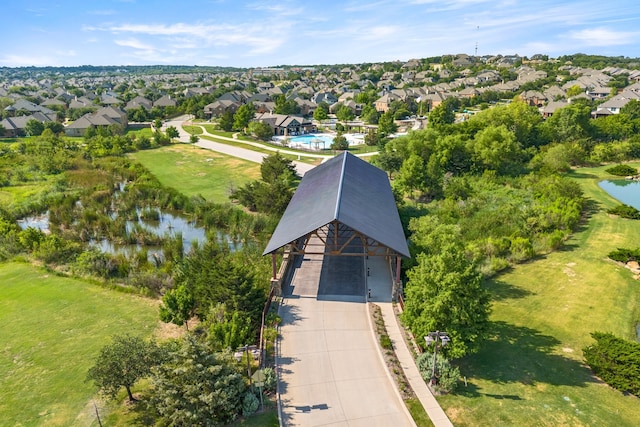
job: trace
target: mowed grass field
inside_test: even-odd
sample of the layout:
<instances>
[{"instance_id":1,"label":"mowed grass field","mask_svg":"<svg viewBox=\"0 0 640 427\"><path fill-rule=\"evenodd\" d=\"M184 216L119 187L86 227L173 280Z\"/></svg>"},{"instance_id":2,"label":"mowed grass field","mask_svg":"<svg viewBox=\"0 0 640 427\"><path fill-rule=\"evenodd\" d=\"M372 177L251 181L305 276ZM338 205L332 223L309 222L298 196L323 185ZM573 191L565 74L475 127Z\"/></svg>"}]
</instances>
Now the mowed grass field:
<instances>
[{"instance_id":1,"label":"mowed grass field","mask_svg":"<svg viewBox=\"0 0 640 427\"><path fill-rule=\"evenodd\" d=\"M87 370L92 366L101 348L110 342L112 335L128 333L147 337L151 336L159 325L157 302L152 300L108 289L80 280L57 276L31 264L15 263L0 263L0 426L80 426L97 425L92 400L97 394L93 383L85 381Z\"/></svg>"},{"instance_id":2,"label":"mowed grass field","mask_svg":"<svg viewBox=\"0 0 640 427\"><path fill-rule=\"evenodd\" d=\"M635 339L635 325L640 319L640 282L633 279L631 272L607 259L607 253L619 247L640 247L640 222L608 216L606 209L620 204L597 186L599 180L615 178L604 172L605 167L578 170L571 174L582 186L590 202L591 212L583 227L569 242L565 249L517 267L491 281L489 286L493 295L492 338L485 343L480 353L463 362L461 373L467 377L467 386L462 385L458 394L438 399L456 426L640 426L640 399L614 390L598 380L583 363L582 349L593 342L590 333L594 331L610 332L626 339Z\"/></svg>"},{"instance_id":3,"label":"mowed grass field","mask_svg":"<svg viewBox=\"0 0 640 427\"><path fill-rule=\"evenodd\" d=\"M228 202L231 188L236 188L250 181L260 178L260 165L255 163L232 157L190 145L182 144L173 145L152 150L145 150L134 153L130 156L143 164L165 185L172 187L189 196L201 195L208 201L220 203Z\"/></svg>"}]
</instances>

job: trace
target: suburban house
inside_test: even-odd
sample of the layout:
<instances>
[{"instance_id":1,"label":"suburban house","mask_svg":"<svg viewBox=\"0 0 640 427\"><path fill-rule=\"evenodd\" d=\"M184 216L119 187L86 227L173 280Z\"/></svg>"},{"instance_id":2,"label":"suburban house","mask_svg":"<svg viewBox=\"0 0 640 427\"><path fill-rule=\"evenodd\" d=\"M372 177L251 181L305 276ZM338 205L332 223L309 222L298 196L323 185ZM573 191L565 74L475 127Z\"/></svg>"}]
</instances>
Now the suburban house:
<instances>
[{"instance_id":1,"label":"suburban house","mask_svg":"<svg viewBox=\"0 0 640 427\"><path fill-rule=\"evenodd\" d=\"M153 103L152 101L142 96L136 96L136 97L132 99L128 102L124 108L127 112L128 111L132 109L143 108L148 111L152 109Z\"/></svg>"},{"instance_id":2,"label":"suburban house","mask_svg":"<svg viewBox=\"0 0 640 427\"><path fill-rule=\"evenodd\" d=\"M518 96L529 105L534 106L539 108L544 106L548 99L545 95L538 91L535 90L525 91Z\"/></svg>"},{"instance_id":3,"label":"suburban house","mask_svg":"<svg viewBox=\"0 0 640 427\"><path fill-rule=\"evenodd\" d=\"M236 101L228 100L224 100L218 99L204 107L204 116L206 119L210 119L213 117L217 117L221 116L228 111L235 113L236 111L242 104Z\"/></svg>"},{"instance_id":4,"label":"suburban house","mask_svg":"<svg viewBox=\"0 0 640 427\"><path fill-rule=\"evenodd\" d=\"M4 127L4 137L11 137L26 136L26 125L30 120L34 119L44 123L54 121L56 120L56 113L51 113L47 114L39 111L37 111L30 115L13 117L8 117L0 122L0 126Z\"/></svg>"},{"instance_id":5,"label":"suburban house","mask_svg":"<svg viewBox=\"0 0 640 427\"><path fill-rule=\"evenodd\" d=\"M633 98L629 98L622 96L618 96L608 100L597 106L596 113L600 112L605 109L609 111L613 114L619 114L621 109Z\"/></svg>"},{"instance_id":6,"label":"suburban house","mask_svg":"<svg viewBox=\"0 0 640 427\"><path fill-rule=\"evenodd\" d=\"M54 111L44 106L38 105L25 99L18 99L14 104L7 106L4 110L12 115L16 115L20 112L25 112L32 113L40 112L46 114L52 114L56 115Z\"/></svg>"},{"instance_id":7,"label":"suburban house","mask_svg":"<svg viewBox=\"0 0 640 427\"><path fill-rule=\"evenodd\" d=\"M84 136L88 128L93 127L107 127L113 125L120 125L123 129L127 129L128 123L127 116L125 111L116 107L104 107L93 113L88 113L81 117L77 120L70 124L65 129L65 134L68 136Z\"/></svg>"},{"instance_id":8,"label":"suburban house","mask_svg":"<svg viewBox=\"0 0 640 427\"><path fill-rule=\"evenodd\" d=\"M154 102L153 103L153 107L158 107L162 108L167 107L175 107L177 104L175 100L169 95L164 95Z\"/></svg>"},{"instance_id":9,"label":"suburban house","mask_svg":"<svg viewBox=\"0 0 640 427\"><path fill-rule=\"evenodd\" d=\"M542 107L540 110L541 113L544 118L547 118L553 115L557 109L559 109L569 105L567 101L562 100L560 101L553 101L549 102L546 106Z\"/></svg>"},{"instance_id":10,"label":"suburban house","mask_svg":"<svg viewBox=\"0 0 640 427\"><path fill-rule=\"evenodd\" d=\"M391 93L386 93L375 101L375 109L379 112L384 113L389 110L392 102L401 99L398 95Z\"/></svg>"},{"instance_id":11,"label":"suburban house","mask_svg":"<svg viewBox=\"0 0 640 427\"><path fill-rule=\"evenodd\" d=\"M292 136L309 133L316 132L317 130L316 126L311 121L300 116L265 113L255 115L254 120L270 125L273 130L275 136Z\"/></svg>"}]
</instances>

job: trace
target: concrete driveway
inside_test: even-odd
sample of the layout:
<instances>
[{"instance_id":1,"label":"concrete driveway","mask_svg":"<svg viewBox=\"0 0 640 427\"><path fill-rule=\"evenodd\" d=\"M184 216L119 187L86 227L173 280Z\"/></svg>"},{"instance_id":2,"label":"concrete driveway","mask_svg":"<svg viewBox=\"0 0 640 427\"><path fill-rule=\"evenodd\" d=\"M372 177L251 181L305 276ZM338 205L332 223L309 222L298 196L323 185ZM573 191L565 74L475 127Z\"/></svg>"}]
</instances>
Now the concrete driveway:
<instances>
[{"instance_id":1,"label":"concrete driveway","mask_svg":"<svg viewBox=\"0 0 640 427\"><path fill-rule=\"evenodd\" d=\"M415 426L385 366L372 329L365 299L364 266L362 259L357 257L348 257L354 262L344 294L338 294L335 286L326 287L326 281L331 282L333 274L328 274L321 255L307 255L296 269L281 308L282 323L277 360L279 372L279 388L281 399L281 418L283 426L368 426L392 427Z\"/></svg>"}]
</instances>

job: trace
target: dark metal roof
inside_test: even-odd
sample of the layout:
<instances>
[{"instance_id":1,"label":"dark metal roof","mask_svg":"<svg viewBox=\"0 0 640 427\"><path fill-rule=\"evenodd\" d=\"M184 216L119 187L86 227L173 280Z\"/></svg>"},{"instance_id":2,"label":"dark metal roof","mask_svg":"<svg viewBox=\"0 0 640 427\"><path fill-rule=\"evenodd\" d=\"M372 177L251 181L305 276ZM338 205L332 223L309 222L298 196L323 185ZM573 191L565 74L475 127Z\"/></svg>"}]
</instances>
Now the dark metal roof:
<instances>
[{"instance_id":1,"label":"dark metal roof","mask_svg":"<svg viewBox=\"0 0 640 427\"><path fill-rule=\"evenodd\" d=\"M263 254L271 253L307 234L332 222L337 221L363 234L405 257L410 257L409 251L387 175L385 172L349 153L345 152L308 171L300 183L272 236Z\"/></svg>"}]
</instances>

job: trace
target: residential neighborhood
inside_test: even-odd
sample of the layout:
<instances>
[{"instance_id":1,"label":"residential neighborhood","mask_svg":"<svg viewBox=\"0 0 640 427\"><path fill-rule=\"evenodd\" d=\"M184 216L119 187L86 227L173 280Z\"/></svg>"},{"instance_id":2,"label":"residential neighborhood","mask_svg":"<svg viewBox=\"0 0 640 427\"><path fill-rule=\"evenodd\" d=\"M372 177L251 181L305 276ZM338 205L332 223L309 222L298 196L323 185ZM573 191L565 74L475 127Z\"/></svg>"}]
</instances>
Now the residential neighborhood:
<instances>
[{"instance_id":1,"label":"residential neighborhood","mask_svg":"<svg viewBox=\"0 0 640 427\"><path fill-rule=\"evenodd\" d=\"M36 69L0 69L1 130L6 137L28 136L27 124L31 119L43 123L56 121L62 123L67 136L83 136L89 127L121 126L124 130L129 123L148 123L157 118L165 119L179 113L190 114L197 118L212 120L234 113L243 105L253 104L257 120L270 123L275 136L314 132L313 116L319 105L326 105L328 114L335 115L341 108L368 125L376 125L379 116L391 110L396 120L412 117L426 117L430 111L449 99L457 100L461 111L487 108L499 101L510 101L517 97L537 108L545 119L557 110L581 98L591 106L593 119L619 113L627 102L640 99L640 70L609 66L598 69L576 66L568 59L529 58L517 56L489 56L477 57L461 54L399 62L322 66L221 70L205 68L185 69L178 73L151 73L142 68L134 71L116 67L92 70L72 69L62 74ZM274 119L279 114L288 118Z\"/></svg>"}]
</instances>

